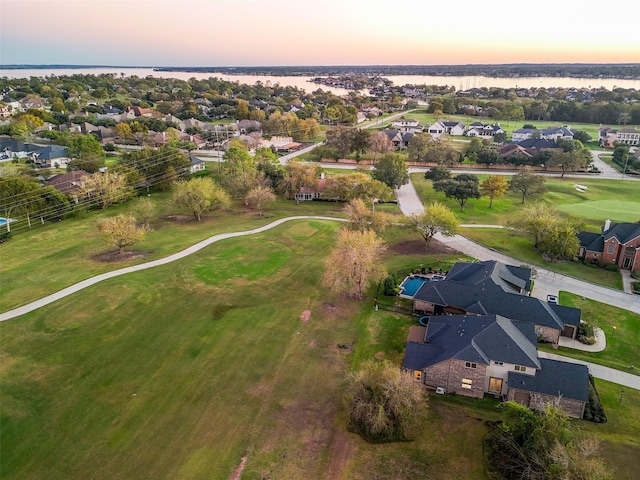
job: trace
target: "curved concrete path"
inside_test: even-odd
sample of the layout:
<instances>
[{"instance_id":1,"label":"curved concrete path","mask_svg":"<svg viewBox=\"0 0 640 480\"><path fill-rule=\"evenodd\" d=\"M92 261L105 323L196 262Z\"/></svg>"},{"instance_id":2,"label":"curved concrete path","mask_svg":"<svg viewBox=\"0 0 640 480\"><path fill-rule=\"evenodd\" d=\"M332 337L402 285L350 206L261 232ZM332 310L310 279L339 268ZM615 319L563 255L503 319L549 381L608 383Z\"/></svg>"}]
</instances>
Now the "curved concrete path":
<instances>
[{"instance_id":1,"label":"curved concrete path","mask_svg":"<svg viewBox=\"0 0 640 480\"><path fill-rule=\"evenodd\" d=\"M0 321L8 320L33 311L102 281L123 275L163 265L179 260L199 251L208 246L221 240L260 233L278 226L288 221L313 219L317 220L346 221L340 218L320 216L296 216L283 218L256 229L246 231L225 233L215 235L193 245L181 251L164 258L104 273L84 280L52 294L25 305L0 314Z\"/></svg>"}]
</instances>

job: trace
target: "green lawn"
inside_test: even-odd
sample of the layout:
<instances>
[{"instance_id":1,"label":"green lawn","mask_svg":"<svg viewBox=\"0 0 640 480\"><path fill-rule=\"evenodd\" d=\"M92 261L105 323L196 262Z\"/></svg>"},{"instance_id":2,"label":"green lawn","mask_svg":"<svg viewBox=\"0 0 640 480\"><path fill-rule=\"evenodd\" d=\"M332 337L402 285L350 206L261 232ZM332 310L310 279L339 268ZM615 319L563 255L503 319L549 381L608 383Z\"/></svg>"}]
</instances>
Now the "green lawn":
<instances>
[{"instance_id":1,"label":"green lawn","mask_svg":"<svg viewBox=\"0 0 640 480\"><path fill-rule=\"evenodd\" d=\"M587 422L579 422L579 426L585 434L596 435L601 441L599 453L605 460L608 466L613 472L613 477L617 480L630 480L637 479L640 468L640 391L621 387L616 384L596 379L595 384L607 417L607 422L603 424L598 424ZM620 403L620 392L624 390L622 401Z\"/></svg>"},{"instance_id":2,"label":"green lawn","mask_svg":"<svg viewBox=\"0 0 640 480\"><path fill-rule=\"evenodd\" d=\"M444 202L456 215L462 224L491 225L506 225L509 220L518 216L522 210L529 203L542 200L554 206L561 215L575 216L583 222L585 230L597 233L606 220L610 219L614 222L637 222L640 218L640 201L637 194L638 183L632 181L595 179L549 178L546 183L548 191L543 195L527 199L524 206L516 193L509 192L502 198L494 199L493 208L489 209L489 200L485 197L469 201L463 213L455 200L447 200L444 194L433 190L431 181L424 179L423 173L413 173L411 178L424 204L435 201ZM462 234L477 242L528 263L546 268L587 280L596 283L621 289L622 283L620 276L613 273L591 268L577 262L548 263L533 248L531 240L505 229L463 228ZM586 191L580 192L574 187L576 183L587 187ZM478 176L482 182L488 175L482 174Z\"/></svg>"},{"instance_id":3,"label":"green lawn","mask_svg":"<svg viewBox=\"0 0 640 480\"><path fill-rule=\"evenodd\" d=\"M597 284L621 290L622 286L622 279L620 274L613 272L609 272L603 269L585 265L578 261L568 261L551 263L546 261L533 249L531 241L525 237L511 231L491 228L463 228L460 233L472 240L485 246L496 250L530 265L540 267L568 275Z\"/></svg>"},{"instance_id":4,"label":"green lawn","mask_svg":"<svg viewBox=\"0 0 640 480\"><path fill-rule=\"evenodd\" d=\"M260 217L240 202L235 203L229 212L206 214L201 222L196 222L185 212L177 211L169 206L169 193L154 193L151 198L157 201L157 215L152 221L153 230L143 241L128 249L142 251L147 256L124 262L104 263L94 259L95 255L115 249L98 238L96 224L102 218L131 210L132 203L111 207L105 211L92 211L79 218L69 218L61 222L18 231L9 242L0 245L0 254L2 258L2 291L0 295L0 311L5 311L54 292L79 281L97 274L127 266L165 257L218 233L253 229L279 218L298 215L324 215L336 217L342 217L342 204L322 202L302 202L298 205L291 201L280 200L265 207L264 217ZM43 268L47 268L47 275L43 275Z\"/></svg>"},{"instance_id":5,"label":"green lawn","mask_svg":"<svg viewBox=\"0 0 640 480\"><path fill-rule=\"evenodd\" d=\"M605 350L601 352L583 352L578 350L560 347L556 353L596 363L633 374L640 375L640 352L637 347L640 343L640 315L632 312L588 299L584 299L580 296L565 292L560 292L560 304L580 308L582 312L582 319L601 328L605 334L607 344ZM540 347L551 352L552 348L545 346ZM631 364L635 368L630 368Z\"/></svg>"},{"instance_id":6,"label":"green lawn","mask_svg":"<svg viewBox=\"0 0 640 480\"><path fill-rule=\"evenodd\" d=\"M371 445L346 432L340 412L342 379L349 366L371 357L401 360L407 331L414 319L372 309L372 302L352 302L318 288L318 276L338 226L337 222L297 221L259 235L223 241L176 263L107 281L24 316L0 324L1 434L3 449L0 466L6 479L139 478L227 479L244 454L249 456L245 478L327 478L327 471L344 471L344 478L371 479L372 465L387 465L378 478L396 478L409 458L412 471L447 479L459 478L462 467L484 479L481 439L486 427L467 415L467 407L434 406L429 425L413 444ZM352 354L342 354L335 346L345 342L354 345ZM409 240L396 232L388 237L392 242ZM344 463L331 460L344 454ZM304 320L305 309L310 311L309 321ZM436 261L425 253L423 261Z\"/></svg>"}]
</instances>

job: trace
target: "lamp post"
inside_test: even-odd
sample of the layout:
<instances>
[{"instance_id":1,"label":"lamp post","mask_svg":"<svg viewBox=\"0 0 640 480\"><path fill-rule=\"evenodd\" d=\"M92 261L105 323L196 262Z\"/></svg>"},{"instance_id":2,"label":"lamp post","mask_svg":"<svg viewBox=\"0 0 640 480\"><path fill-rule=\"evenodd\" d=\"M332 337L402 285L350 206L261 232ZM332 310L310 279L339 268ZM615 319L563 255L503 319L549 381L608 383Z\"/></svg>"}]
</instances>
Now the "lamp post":
<instances>
[{"instance_id":1,"label":"lamp post","mask_svg":"<svg viewBox=\"0 0 640 480\"><path fill-rule=\"evenodd\" d=\"M624 175L625 175L629 158L630 155L627 152L627 157L625 161L624 167L622 173L621 178L624 179Z\"/></svg>"},{"instance_id":2,"label":"lamp post","mask_svg":"<svg viewBox=\"0 0 640 480\"><path fill-rule=\"evenodd\" d=\"M616 335L615 334L617 327L615 326L613 326L613 330L612 337Z\"/></svg>"}]
</instances>

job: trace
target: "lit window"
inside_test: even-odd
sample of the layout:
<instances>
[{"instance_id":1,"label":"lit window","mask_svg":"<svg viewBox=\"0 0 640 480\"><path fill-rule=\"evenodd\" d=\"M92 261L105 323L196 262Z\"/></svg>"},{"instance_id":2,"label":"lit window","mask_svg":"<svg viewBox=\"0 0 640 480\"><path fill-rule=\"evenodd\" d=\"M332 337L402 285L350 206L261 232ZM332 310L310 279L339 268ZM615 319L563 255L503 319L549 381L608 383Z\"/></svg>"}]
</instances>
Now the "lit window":
<instances>
[{"instance_id":1,"label":"lit window","mask_svg":"<svg viewBox=\"0 0 640 480\"><path fill-rule=\"evenodd\" d=\"M420 370L414 370L414 380L417 381L421 381L421 377L422 371Z\"/></svg>"},{"instance_id":2,"label":"lit window","mask_svg":"<svg viewBox=\"0 0 640 480\"><path fill-rule=\"evenodd\" d=\"M523 366L516 365L515 368L516 371L525 372L526 372L526 368L527 367Z\"/></svg>"},{"instance_id":3,"label":"lit window","mask_svg":"<svg viewBox=\"0 0 640 480\"><path fill-rule=\"evenodd\" d=\"M462 380L462 384L464 384L471 385L472 383L472 379L468 379L464 378Z\"/></svg>"},{"instance_id":4,"label":"lit window","mask_svg":"<svg viewBox=\"0 0 640 480\"><path fill-rule=\"evenodd\" d=\"M464 389L472 389L472 386L467 384L463 384L460 386Z\"/></svg>"},{"instance_id":5,"label":"lit window","mask_svg":"<svg viewBox=\"0 0 640 480\"><path fill-rule=\"evenodd\" d=\"M465 367L468 368L473 368L473 369L477 368L477 364L473 362L465 362Z\"/></svg>"}]
</instances>

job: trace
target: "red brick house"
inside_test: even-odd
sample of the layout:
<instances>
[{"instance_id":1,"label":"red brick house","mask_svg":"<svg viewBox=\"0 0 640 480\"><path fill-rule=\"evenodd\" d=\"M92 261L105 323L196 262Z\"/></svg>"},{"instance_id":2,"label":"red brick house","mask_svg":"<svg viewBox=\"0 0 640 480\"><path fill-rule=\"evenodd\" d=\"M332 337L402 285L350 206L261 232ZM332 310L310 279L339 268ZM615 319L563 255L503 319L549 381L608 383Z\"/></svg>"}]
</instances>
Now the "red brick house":
<instances>
[{"instance_id":1,"label":"red brick house","mask_svg":"<svg viewBox=\"0 0 640 480\"><path fill-rule=\"evenodd\" d=\"M612 223L607 219L601 233L581 232L577 235L581 245L577 256L585 262L591 262L596 261L605 264L616 264L620 269L635 272L640 271L640 224L628 223Z\"/></svg>"}]
</instances>

